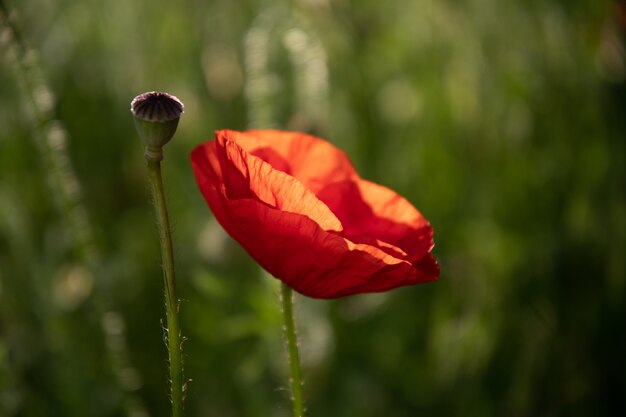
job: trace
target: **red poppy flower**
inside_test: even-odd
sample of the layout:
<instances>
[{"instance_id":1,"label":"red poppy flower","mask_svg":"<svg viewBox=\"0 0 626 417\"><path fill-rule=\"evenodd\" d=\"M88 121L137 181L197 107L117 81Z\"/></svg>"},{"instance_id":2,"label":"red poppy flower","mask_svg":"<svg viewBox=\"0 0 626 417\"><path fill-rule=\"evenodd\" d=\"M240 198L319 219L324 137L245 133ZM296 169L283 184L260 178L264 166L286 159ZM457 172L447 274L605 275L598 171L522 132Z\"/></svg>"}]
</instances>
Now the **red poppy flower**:
<instances>
[{"instance_id":1,"label":"red poppy flower","mask_svg":"<svg viewBox=\"0 0 626 417\"><path fill-rule=\"evenodd\" d=\"M432 229L427 220L405 199L389 189L360 178L345 153L324 140L302 133L262 130L242 132L222 130L216 132L216 139L199 145L191 154L192 165L199 187L216 218L228 233L243 246L252 257L271 274L302 294L315 298L334 298L361 293L386 291L401 286L436 280L440 269L429 251L433 248Z\"/></svg>"}]
</instances>

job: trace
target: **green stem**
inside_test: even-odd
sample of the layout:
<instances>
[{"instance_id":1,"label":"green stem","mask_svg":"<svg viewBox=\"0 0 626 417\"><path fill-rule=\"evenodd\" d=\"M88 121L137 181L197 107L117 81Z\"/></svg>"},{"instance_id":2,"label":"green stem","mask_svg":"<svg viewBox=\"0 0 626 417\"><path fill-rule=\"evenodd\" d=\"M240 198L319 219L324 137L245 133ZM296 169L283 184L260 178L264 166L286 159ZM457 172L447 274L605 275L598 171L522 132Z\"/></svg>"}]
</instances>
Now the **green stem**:
<instances>
[{"instance_id":1,"label":"green stem","mask_svg":"<svg viewBox=\"0 0 626 417\"><path fill-rule=\"evenodd\" d=\"M34 138L45 166L50 188L71 235L77 255L87 266L92 267L99 260L91 226L81 196L80 184L74 171L67 147L67 135L62 122L55 118L53 104L43 104L55 102L53 93L45 81L42 70L32 49L28 47L15 21L15 13L7 7L4 0L0 0L0 32L7 32L8 48L13 48L12 60L18 76L24 89L32 115L35 132ZM49 101L43 101L38 98L43 93L51 97Z\"/></svg>"},{"instance_id":2,"label":"green stem","mask_svg":"<svg viewBox=\"0 0 626 417\"><path fill-rule=\"evenodd\" d=\"M296 331L295 326L293 308L293 294L292 289L287 285L281 282L281 291L284 322L284 330L289 356L291 376L291 386L293 406L293 411L294 417L304 417L304 405L300 364Z\"/></svg>"},{"instance_id":3,"label":"green stem","mask_svg":"<svg viewBox=\"0 0 626 417\"><path fill-rule=\"evenodd\" d=\"M175 274L171 233L161 171L160 161L148 159L147 164L150 184L154 201L161 248L165 286L165 297L167 324L165 333L169 356L169 364L171 389L172 417L181 417L183 413L183 371L181 339L180 328L178 316L178 304L175 291Z\"/></svg>"},{"instance_id":4,"label":"green stem","mask_svg":"<svg viewBox=\"0 0 626 417\"><path fill-rule=\"evenodd\" d=\"M121 316L111 308L108 298L104 296L104 277L101 271L101 253L93 234L93 227L82 199L80 182L75 173L67 144L66 132L61 120L55 118L55 107L38 99L42 91L53 98L52 92L44 77L41 65L21 33L14 8L10 7L5 0L0 0L0 31L6 35L7 42L3 47L13 52L6 54L22 86L31 115L34 128L34 139L45 168L44 176L48 178L48 186L72 239L72 245L76 258L89 269L95 278L96 286L94 293L92 308L104 324L108 317L115 317L123 323ZM124 333L112 334L102 327L111 368L126 399L124 406L128 416L146 412L141 398L122 383L124 370L132 369L127 350L126 337ZM40 309L45 335L53 328L54 322L49 297L45 290L50 284L46 281L38 281L33 287L45 292L32 304ZM71 391L67 378L57 384ZM33 277L44 278L35 267L32 271ZM71 352L65 341L61 341L64 345L63 352ZM60 366L60 374L70 367ZM116 343L108 343L112 336L116 338ZM51 335L49 345L54 345ZM48 103L53 103L55 99L50 99ZM63 359L55 362L63 363ZM72 382L76 379L72 374Z\"/></svg>"}]
</instances>

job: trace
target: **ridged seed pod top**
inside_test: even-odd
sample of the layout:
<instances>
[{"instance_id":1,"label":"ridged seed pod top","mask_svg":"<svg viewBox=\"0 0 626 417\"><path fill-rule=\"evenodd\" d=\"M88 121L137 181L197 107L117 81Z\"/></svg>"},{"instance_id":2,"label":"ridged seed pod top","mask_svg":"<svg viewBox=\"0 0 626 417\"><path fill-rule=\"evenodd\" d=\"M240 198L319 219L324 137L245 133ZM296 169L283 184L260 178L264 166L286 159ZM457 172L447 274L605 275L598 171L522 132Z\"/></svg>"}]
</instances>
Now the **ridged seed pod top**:
<instances>
[{"instance_id":1,"label":"ridged seed pod top","mask_svg":"<svg viewBox=\"0 0 626 417\"><path fill-rule=\"evenodd\" d=\"M184 105L178 98L165 92L154 91L141 94L134 98L131 103L131 110L135 117L144 121L157 122L166 122L178 119L184 111Z\"/></svg>"},{"instance_id":2,"label":"ridged seed pod top","mask_svg":"<svg viewBox=\"0 0 626 417\"><path fill-rule=\"evenodd\" d=\"M135 118L135 124L138 134L146 146L146 158L152 160L162 160L162 155L161 148L172 138L176 130L181 115L184 111L184 105L178 98L168 93L157 91L152 91L141 94L135 97L131 103L131 111Z\"/></svg>"}]
</instances>

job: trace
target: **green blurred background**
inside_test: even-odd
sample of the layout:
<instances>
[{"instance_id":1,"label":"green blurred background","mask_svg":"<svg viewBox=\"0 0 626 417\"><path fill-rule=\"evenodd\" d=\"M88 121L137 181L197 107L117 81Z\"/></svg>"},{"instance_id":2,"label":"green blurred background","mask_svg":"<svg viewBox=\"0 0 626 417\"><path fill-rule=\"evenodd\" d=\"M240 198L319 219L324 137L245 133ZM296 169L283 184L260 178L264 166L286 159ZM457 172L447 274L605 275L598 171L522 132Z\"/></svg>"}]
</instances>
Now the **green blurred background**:
<instances>
[{"instance_id":1,"label":"green blurred background","mask_svg":"<svg viewBox=\"0 0 626 417\"><path fill-rule=\"evenodd\" d=\"M626 53L626 5L602 0L389 0L212 1L118 0L0 0L3 9L18 12L0 19L0 416L169 416L165 352L160 321L164 315L159 249L140 143L135 134L128 103L138 93L158 89L176 94L187 105L176 137L166 148L164 172L174 230L186 358L186 375L189 379L187 416L290 416L276 281L263 272L219 227L197 190L187 155L196 144L212 138L213 129L277 128L314 132L347 151L362 176L393 188L413 202L432 223L442 272L439 282L326 302L296 297L309 415L313 417L514 416L626 416L626 258Z\"/></svg>"}]
</instances>

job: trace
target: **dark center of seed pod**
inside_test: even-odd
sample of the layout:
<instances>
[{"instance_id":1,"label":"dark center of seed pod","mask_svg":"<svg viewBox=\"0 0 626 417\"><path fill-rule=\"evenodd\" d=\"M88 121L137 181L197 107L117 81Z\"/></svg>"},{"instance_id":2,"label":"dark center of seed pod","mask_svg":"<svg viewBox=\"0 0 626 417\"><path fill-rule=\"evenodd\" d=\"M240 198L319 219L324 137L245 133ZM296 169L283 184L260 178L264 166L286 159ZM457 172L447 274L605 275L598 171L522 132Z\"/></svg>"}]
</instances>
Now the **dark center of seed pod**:
<instances>
[{"instance_id":1,"label":"dark center of seed pod","mask_svg":"<svg viewBox=\"0 0 626 417\"><path fill-rule=\"evenodd\" d=\"M131 103L131 111L136 118L146 121L153 122L166 122L178 119L184 111L184 105L178 98L165 92L154 91L141 94L134 98Z\"/></svg>"}]
</instances>

